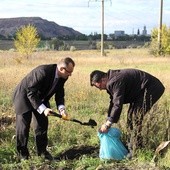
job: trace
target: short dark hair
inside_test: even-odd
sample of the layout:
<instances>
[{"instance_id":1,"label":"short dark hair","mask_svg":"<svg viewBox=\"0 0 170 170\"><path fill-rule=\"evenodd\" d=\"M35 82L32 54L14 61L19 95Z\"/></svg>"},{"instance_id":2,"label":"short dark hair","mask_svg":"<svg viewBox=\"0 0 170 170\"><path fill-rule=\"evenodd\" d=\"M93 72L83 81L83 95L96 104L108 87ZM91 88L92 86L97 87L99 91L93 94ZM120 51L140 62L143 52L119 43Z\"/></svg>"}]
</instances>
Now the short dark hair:
<instances>
[{"instance_id":1,"label":"short dark hair","mask_svg":"<svg viewBox=\"0 0 170 170\"><path fill-rule=\"evenodd\" d=\"M100 82L101 79L106 76L106 73L102 71L98 70L93 70L95 71L91 72L90 77L90 85L93 86L93 83Z\"/></svg>"},{"instance_id":2,"label":"short dark hair","mask_svg":"<svg viewBox=\"0 0 170 170\"><path fill-rule=\"evenodd\" d=\"M73 66L74 68L75 64L75 63L72 58L68 57L61 59L58 64L64 65L63 64L67 67L69 64L70 62Z\"/></svg>"}]
</instances>

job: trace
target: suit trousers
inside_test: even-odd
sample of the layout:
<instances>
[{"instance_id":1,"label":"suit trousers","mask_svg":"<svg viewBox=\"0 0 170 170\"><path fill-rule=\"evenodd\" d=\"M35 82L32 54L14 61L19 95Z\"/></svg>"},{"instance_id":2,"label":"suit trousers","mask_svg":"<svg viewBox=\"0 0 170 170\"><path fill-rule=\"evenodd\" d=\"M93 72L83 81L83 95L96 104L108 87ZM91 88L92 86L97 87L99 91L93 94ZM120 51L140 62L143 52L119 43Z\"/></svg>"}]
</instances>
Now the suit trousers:
<instances>
[{"instance_id":1,"label":"suit trousers","mask_svg":"<svg viewBox=\"0 0 170 170\"><path fill-rule=\"evenodd\" d=\"M138 148L139 148L143 146L143 141L141 133L142 133L142 124L144 116L151 108L157 101L162 95L164 92L164 87L160 81L158 80L151 84L141 92L141 93L136 99L133 103L130 103L127 116L127 127L129 135L129 139L128 139L132 147L133 151L137 150L135 149Z\"/></svg>"},{"instance_id":2,"label":"suit trousers","mask_svg":"<svg viewBox=\"0 0 170 170\"><path fill-rule=\"evenodd\" d=\"M21 114L17 114L16 117L16 136L17 150L20 155L25 156L29 156L29 153L27 145L28 143L29 134L32 117L33 115L33 125L34 129L36 146L38 155L41 155L44 151L45 153L48 142L47 132L48 128L48 117L47 117L43 114L44 113L40 114L35 110Z\"/></svg>"}]
</instances>

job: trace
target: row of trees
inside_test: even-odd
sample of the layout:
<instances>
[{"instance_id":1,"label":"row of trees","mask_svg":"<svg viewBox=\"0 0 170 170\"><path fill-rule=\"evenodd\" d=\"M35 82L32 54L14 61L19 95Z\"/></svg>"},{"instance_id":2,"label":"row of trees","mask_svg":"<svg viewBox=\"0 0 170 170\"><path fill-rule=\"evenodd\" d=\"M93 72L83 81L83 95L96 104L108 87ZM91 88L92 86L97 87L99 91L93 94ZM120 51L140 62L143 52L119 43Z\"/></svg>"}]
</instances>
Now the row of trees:
<instances>
[{"instance_id":1,"label":"row of trees","mask_svg":"<svg viewBox=\"0 0 170 170\"><path fill-rule=\"evenodd\" d=\"M110 35L105 34L103 35L104 41L108 40L107 41L111 40L116 41L129 41L133 40L140 41L150 41L150 36L140 35L130 35L126 34L122 36L115 37L115 34L108 34ZM69 41L70 40L79 40L83 41L92 40L100 40L101 38L101 34L96 33L92 33L89 35L82 34L80 35L75 35L67 36L69 35L61 36L57 36L57 39L65 41L65 40ZM11 40L16 39L17 34L11 35L10 35L7 37L0 34L0 40ZM43 35L39 34L39 38L42 40L51 40L51 38L44 37Z\"/></svg>"},{"instance_id":2,"label":"row of trees","mask_svg":"<svg viewBox=\"0 0 170 170\"><path fill-rule=\"evenodd\" d=\"M37 31L36 27L35 27L31 25L28 25L23 27L16 32L16 37L14 41L14 44L18 52L25 56L27 59L30 56L39 44L41 39L40 38ZM164 55L166 54L170 54L170 28L169 28L165 25L163 25L163 28L161 34L161 41L162 39L161 50L158 46L158 29L153 29L151 35L151 41L150 46L151 50L150 50L152 54L156 55L160 54ZM66 50L67 48L67 47L63 40L62 40L58 38L55 38L50 41L50 45L52 48L53 49L57 50L61 49L62 50ZM94 38L94 36L91 37L91 41L92 40L100 39L100 35L96 34ZM140 37L136 36L131 40L135 40ZM145 40L144 38L146 37L142 37L143 42ZM105 39L106 41L106 37L105 35ZM149 39L146 40L149 41Z\"/></svg>"}]
</instances>

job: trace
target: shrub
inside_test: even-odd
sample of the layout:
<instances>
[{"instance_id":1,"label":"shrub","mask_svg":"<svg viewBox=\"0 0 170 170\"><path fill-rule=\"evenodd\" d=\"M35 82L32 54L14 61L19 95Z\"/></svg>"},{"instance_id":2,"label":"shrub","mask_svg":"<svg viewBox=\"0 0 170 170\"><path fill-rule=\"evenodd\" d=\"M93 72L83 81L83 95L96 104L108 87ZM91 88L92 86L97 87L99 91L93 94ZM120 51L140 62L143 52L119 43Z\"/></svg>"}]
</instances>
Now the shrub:
<instances>
[{"instance_id":1,"label":"shrub","mask_svg":"<svg viewBox=\"0 0 170 170\"><path fill-rule=\"evenodd\" d=\"M71 46L70 49L70 51L76 51L76 47L75 46Z\"/></svg>"},{"instance_id":2,"label":"shrub","mask_svg":"<svg viewBox=\"0 0 170 170\"><path fill-rule=\"evenodd\" d=\"M156 55L161 55L170 54L170 28L169 28L165 25L163 25L161 35L161 48L159 47L158 40L158 29L156 28L153 29L151 33L151 43L150 48L151 46L150 52L151 54Z\"/></svg>"}]
</instances>

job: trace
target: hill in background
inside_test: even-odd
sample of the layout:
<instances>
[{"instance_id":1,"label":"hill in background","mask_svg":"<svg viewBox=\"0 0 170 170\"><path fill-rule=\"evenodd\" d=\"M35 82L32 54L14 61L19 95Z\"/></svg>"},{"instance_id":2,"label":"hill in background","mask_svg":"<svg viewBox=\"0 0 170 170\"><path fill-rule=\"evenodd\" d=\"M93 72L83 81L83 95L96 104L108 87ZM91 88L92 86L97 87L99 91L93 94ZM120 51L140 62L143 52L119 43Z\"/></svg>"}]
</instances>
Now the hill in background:
<instances>
[{"instance_id":1,"label":"hill in background","mask_svg":"<svg viewBox=\"0 0 170 170\"><path fill-rule=\"evenodd\" d=\"M54 37L63 36L78 36L83 34L71 28L65 26L61 26L57 24L54 22L43 19L39 17L20 17L18 18L6 18L0 19L0 37L9 38L9 37L13 37L18 29L24 26L29 24L33 25L37 28L38 34L42 37L46 39L50 39Z\"/></svg>"}]
</instances>

